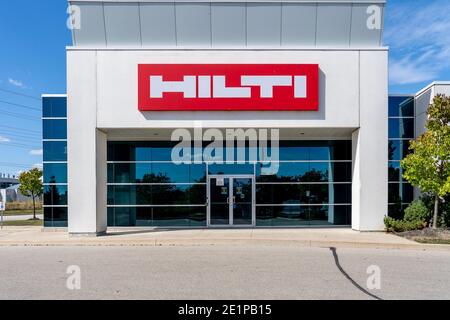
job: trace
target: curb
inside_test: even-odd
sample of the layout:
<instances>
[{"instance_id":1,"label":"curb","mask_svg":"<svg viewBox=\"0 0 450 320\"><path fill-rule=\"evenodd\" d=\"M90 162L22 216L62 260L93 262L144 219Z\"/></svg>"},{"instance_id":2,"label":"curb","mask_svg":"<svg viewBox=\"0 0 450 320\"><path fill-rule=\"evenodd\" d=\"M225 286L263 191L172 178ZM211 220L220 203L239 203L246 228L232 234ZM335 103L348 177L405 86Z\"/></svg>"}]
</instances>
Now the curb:
<instances>
[{"instance_id":1,"label":"curb","mask_svg":"<svg viewBox=\"0 0 450 320\"><path fill-rule=\"evenodd\" d=\"M344 241L299 240L273 239L154 239L135 241L122 239L115 241L93 240L79 241L81 240L53 241L33 241L29 242L17 241L0 241L0 247L78 247L149 247L172 246L204 246L237 245L260 245L264 246L283 245L306 247L312 247L327 248L331 247L344 248L390 249L401 250L421 250L450 251L450 245L422 244L417 243L407 244L375 243L367 242L359 243Z\"/></svg>"}]
</instances>

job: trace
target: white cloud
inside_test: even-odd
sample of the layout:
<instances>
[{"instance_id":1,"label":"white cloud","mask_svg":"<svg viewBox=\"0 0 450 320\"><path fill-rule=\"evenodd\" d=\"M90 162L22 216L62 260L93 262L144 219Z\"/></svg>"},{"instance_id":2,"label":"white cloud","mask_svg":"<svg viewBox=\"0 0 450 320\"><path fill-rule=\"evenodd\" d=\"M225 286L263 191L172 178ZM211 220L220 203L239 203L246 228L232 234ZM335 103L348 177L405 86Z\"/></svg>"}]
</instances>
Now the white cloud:
<instances>
[{"instance_id":1,"label":"white cloud","mask_svg":"<svg viewBox=\"0 0 450 320\"><path fill-rule=\"evenodd\" d=\"M39 164L35 164L31 167L41 169L43 168L43 164L41 163L37 163Z\"/></svg>"},{"instance_id":2,"label":"white cloud","mask_svg":"<svg viewBox=\"0 0 450 320\"><path fill-rule=\"evenodd\" d=\"M8 79L8 83L14 86L21 88L26 88L26 86L21 81L10 78Z\"/></svg>"},{"instance_id":3,"label":"white cloud","mask_svg":"<svg viewBox=\"0 0 450 320\"><path fill-rule=\"evenodd\" d=\"M32 150L30 151L30 155L35 156L42 156L43 154L43 150L41 149L37 149L39 150Z\"/></svg>"},{"instance_id":4,"label":"white cloud","mask_svg":"<svg viewBox=\"0 0 450 320\"><path fill-rule=\"evenodd\" d=\"M420 1L420 4L415 1L407 1L389 5L386 21L385 42L391 48L390 69L390 80L391 84L411 84L434 80L438 80L438 78L450 70L450 19L447 18L450 11L450 1L446 0L431 0L429 1Z\"/></svg>"},{"instance_id":5,"label":"white cloud","mask_svg":"<svg viewBox=\"0 0 450 320\"><path fill-rule=\"evenodd\" d=\"M0 143L8 142L12 141L8 138L0 135Z\"/></svg>"}]
</instances>

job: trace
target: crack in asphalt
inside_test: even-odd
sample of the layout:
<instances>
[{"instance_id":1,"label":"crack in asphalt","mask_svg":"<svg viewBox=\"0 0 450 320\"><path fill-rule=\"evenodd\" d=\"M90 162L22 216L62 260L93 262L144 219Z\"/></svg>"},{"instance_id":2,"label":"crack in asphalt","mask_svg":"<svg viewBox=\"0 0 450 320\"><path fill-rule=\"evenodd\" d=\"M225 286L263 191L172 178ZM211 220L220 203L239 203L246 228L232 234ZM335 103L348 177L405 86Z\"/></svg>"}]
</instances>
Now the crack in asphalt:
<instances>
[{"instance_id":1,"label":"crack in asphalt","mask_svg":"<svg viewBox=\"0 0 450 320\"><path fill-rule=\"evenodd\" d=\"M371 293L361 286L354 280L352 279L348 273L344 270L340 264L339 259L337 252L337 250L335 247L331 247L329 248L333 255L335 263L340 272L358 289L367 295L377 300L383 300L382 298L375 295Z\"/></svg>"}]
</instances>

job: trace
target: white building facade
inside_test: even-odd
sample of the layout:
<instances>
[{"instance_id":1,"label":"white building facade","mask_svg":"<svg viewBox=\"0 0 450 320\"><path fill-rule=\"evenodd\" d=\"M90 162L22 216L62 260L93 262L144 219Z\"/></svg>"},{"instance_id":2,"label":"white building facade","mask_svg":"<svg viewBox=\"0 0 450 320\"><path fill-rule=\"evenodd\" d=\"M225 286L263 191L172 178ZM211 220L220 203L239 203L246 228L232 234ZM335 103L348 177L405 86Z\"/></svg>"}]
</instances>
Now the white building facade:
<instances>
[{"instance_id":1,"label":"white building facade","mask_svg":"<svg viewBox=\"0 0 450 320\"><path fill-rule=\"evenodd\" d=\"M51 202L60 187L67 198L62 205L48 204L50 222L53 209L66 208L67 226L70 234L96 235L105 233L108 227L280 227L344 226L361 231L383 230L383 219L388 211L388 49L382 45L384 1L349 0L233 1L91 1L69 1L81 24L73 30L73 46L67 48L67 115L60 118L67 121L66 159L47 159L47 171L55 170L54 165L67 163L67 180L58 181L57 174L48 174L47 189ZM229 129L277 129L279 133L279 172L272 175L261 174L259 161L224 166L209 163L176 165L167 156L173 148L172 133L181 128L193 133L195 128L216 129L224 133ZM151 71L155 68L162 74L160 80L172 83L154 105L148 95L148 74L139 75L139 65ZM228 76L228 71L243 76L280 76L290 79L286 84L276 83L263 89L262 84L226 80L222 83L213 76ZM190 65L195 67L184 75L194 77L194 93L190 97L179 71ZM242 93L241 100L219 94L233 88ZM301 77L283 70L283 65L290 65ZM293 92L281 86L293 88L296 97L285 98ZM312 66L316 73L301 73ZM63 137L46 142L65 142ZM295 80L306 82L294 88ZM207 83L203 92L200 81ZM155 85L157 78L151 78L151 85ZM245 92L253 97L247 102Z\"/></svg>"}]
</instances>

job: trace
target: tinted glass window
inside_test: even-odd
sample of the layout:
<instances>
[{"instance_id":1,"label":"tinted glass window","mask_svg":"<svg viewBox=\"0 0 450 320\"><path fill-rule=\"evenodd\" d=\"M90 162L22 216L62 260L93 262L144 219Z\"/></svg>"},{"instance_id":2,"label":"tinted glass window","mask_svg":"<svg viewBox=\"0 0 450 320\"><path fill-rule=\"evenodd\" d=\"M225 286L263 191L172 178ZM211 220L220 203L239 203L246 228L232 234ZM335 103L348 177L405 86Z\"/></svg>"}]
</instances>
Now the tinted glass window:
<instances>
[{"instance_id":1,"label":"tinted glass window","mask_svg":"<svg viewBox=\"0 0 450 320\"><path fill-rule=\"evenodd\" d=\"M206 201L206 185L202 184L193 184L191 185L117 185L108 187L108 205L180 205L184 204L201 205L205 205Z\"/></svg>"},{"instance_id":2,"label":"tinted glass window","mask_svg":"<svg viewBox=\"0 0 450 320\"><path fill-rule=\"evenodd\" d=\"M389 143L388 147L389 153L389 160L401 160L405 157L411 152L409 149L410 142L407 140L390 140Z\"/></svg>"},{"instance_id":3,"label":"tinted glass window","mask_svg":"<svg viewBox=\"0 0 450 320\"><path fill-rule=\"evenodd\" d=\"M44 161L67 161L67 142L63 141L44 141L43 144L43 157Z\"/></svg>"},{"instance_id":4,"label":"tinted glass window","mask_svg":"<svg viewBox=\"0 0 450 320\"><path fill-rule=\"evenodd\" d=\"M410 139L414 138L414 119L404 118L405 119L399 118L395 118L393 119L389 119L389 138L399 138L406 139L406 138Z\"/></svg>"},{"instance_id":5,"label":"tinted glass window","mask_svg":"<svg viewBox=\"0 0 450 320\"><path fill-rule=\"evenodd\" d=\"M47 205L67 205L67 186L56 185L53 185L49 186L45 186L44 189L44 204Z\"/></svg>"},{"instance_id":6,"label":"tinted glass window","mask_svg":"<svg viewBox=\"0 0 450 320\"><path fill-rule=\"evenodd\" d=\"M59 118L63 118L67 117L67 98L63 97L46 97L44 98L43 99L43 117L47 117L52 118L52 117Z\"/></svg>"},{"instance_id":7,"label":"tinted glass window","mask_svg":"<svg viewBox=\"0 0 450 320\"><path fill-rule=\"evenodd\" d=\"M213 175L214 174L254 174L254 165L252 164L241 164L243 165L237 164L211 164L208 166L209 174Z\"/></svg>"},{"instance_id":8,"label":"tinted glass window","mask_svg":"<svg viewBox=\"0 0 450 320\"><path fill-rule=\"evenodd\" d=\"M391 96L390 98L389 96L389 116L392 117L414 117L414 99L411 97L395 97Z\"/></svg>"},{"instance_id":9,"label":"tinted glass window","mask_svg":"<svg viewBox=\"0 0 450 320\"><path fill-rule=\"evenodd\" d=\"M328 224L333 225L351 225L351 206L330 206L258 206L256 209L256 222L257 226L294 226L309 225L307 226Z\"/></svg>"},{"instance_id":10,"label":"tinted glass window","mask_svg":"<svg viewBox=\"0 0 450 320\"><path fill-rule=\"evenodd\" d=\"M66 120L56 120L53 119L49 120L43 120L43 138L46 139L67 139L67 124Z\"/></svg>"},{"instance_id":11,"label":"tinted glass window","mask_svg":"<svg viewBox=\"0 0 450 320\"><path fill-rule=\"evenodd\" d=\"M395 182L399 182L401 179L401 169L400 162L389 162L389 181Z\"/></svg>"},{"instance_id":12,"label":"tinted glass window","mask_svg":"<svg viewBox=\"0 0 450 320\"><path fill-rule=\"evenodd\" d=\"M152 226L156 227L169 226L206 226L206 207L138 207L126 207L114 208L110 207L108 210L108 226Z\"/></svg>"},{"instance_id":13,"label":"tinted glass window","mask_svg":"<svg viewBox=\"0 0 450 320\"><path fill-rule=\"evenodd\" d=\"M391 204L402 203L410 203L413 201L414 197L414 189L410 184L404 183L390 183L389 186L389 203Z\"/></svg>"},{"instance_id":14,"label":"tinted glass window","mask_svg":"<svg viewBox=\"0 0 450 320\"><path fill-rule=\"evenodd\" d=\"M43 167L44 171L44 183L67 183L67 164L45 163Z\"/></svg>"},{"instance_id":15,"label":"tinted glass window","mask_svg":"<svg viewBox=\"0 0 450 320\"><path fill-rule=\"evenodd\" d=\"M52 227L63 228L67 227L68 223L68 208L66 207L48 207L44 208L44 226L47 227Z\"/></svg>"}]
</instances>

